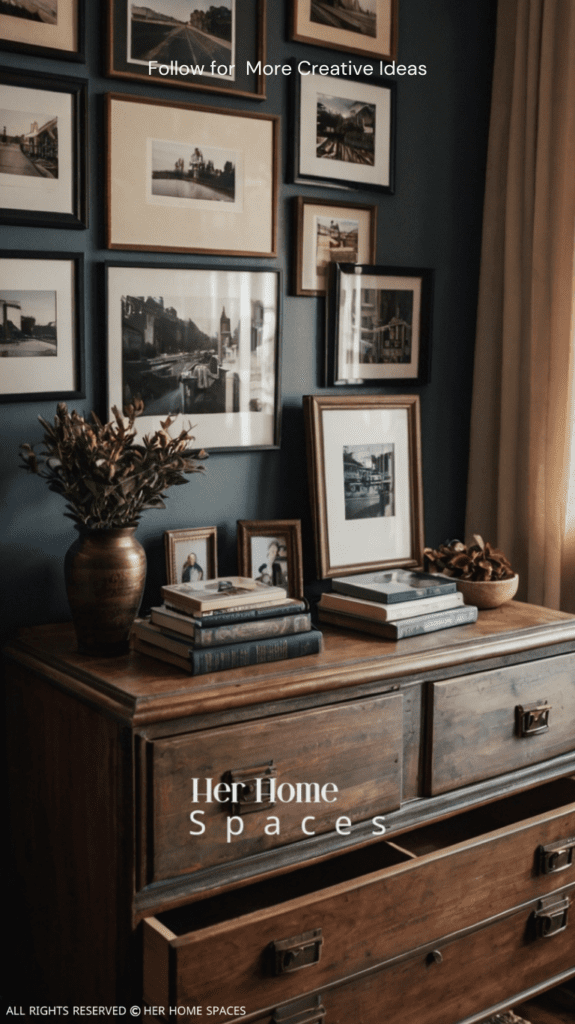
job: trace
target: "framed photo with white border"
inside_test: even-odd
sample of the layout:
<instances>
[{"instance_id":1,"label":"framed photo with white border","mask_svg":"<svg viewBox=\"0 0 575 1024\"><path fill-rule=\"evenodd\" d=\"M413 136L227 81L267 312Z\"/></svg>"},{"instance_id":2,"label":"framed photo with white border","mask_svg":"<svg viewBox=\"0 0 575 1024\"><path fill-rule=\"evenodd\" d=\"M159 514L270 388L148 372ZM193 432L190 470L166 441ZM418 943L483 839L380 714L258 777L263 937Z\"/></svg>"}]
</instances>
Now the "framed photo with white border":
<instances>
[{"instance_id":1,"label":"framed photo with white border","mask_svg":"<svg viewBox=\"0 0 575 1024\"><path fill-rule=\"evenodd\" d=\"M0 48L4 50L78 62L85 62L84 45L84 0L29 0L24 4L18 4L18 15L3 12L10 8L7 3L2 3L0 17Z\"/></svg>"},{"instance_id":2,"label":"framed photo with white border","mask_svg":"<svg viewBox=\"0 0 575 1024\"><path fill-rule=\"evenodd\" d=\"M303 570L300 520L285 520L257 521L237 520L238 574L272 586L284 586L290 598L303 598Z\"/></svg>"},{"instance_id":3,"label":"framed photo with white border","mask_svg":"<svg viewBox=\"0 0 575 1024\"><path fill-rule=\"evenodd\" d=\"M423 555L423 508L421 462L420 404L418 395L387 396L304 396L304 404L312 510L319 579L396 567L420 566Z\"/></svg>"},{"instance_id":4,"label":"framed photo with white border","mask_svg":"<svg viewBox=\"0 0 575 1024\"><path fill-rule=\"evenodd\" d=\"M299 196L294 201L295 223L295 234L293 284L294 294L304 296L317 296L326 294L329 267L331 263L371 263L375 260L377 206L350 202L310 199Z\"/></svg>"},{"instance_id":5,"label":"framed photo with white border","mask_svg":"<svg viewBox=\"0 0 575 1024\"><path fill-rule=\"evenodd\" d=\"M292 0L291 39L301 42L385 60L395 58L397 49L398 0L362 0L353 8L352 4L345 5L332 0Z\"/></svg>"},{"instance_id":6,"label":"framed photo with white border","mask_svg":"<svg viewBox=\"0 0 575 1024\"><path fill-rule=\"evenodd\" d=\"M217 527L196 528L171 530L164 533L164 538L166 561L166 578L169 585L179 583L213 579L217 577Z\"/></svg>"}]
</instances>

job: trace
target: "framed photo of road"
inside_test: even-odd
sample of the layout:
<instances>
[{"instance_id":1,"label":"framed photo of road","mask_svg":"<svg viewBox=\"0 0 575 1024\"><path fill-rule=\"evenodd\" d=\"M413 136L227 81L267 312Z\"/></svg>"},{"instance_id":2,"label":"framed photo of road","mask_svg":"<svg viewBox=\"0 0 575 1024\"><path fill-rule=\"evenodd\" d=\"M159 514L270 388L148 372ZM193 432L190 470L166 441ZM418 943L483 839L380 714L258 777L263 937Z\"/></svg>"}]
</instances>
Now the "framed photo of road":
<instances>
[{"instance_id":1,"label":"framed photo of road","mask_svg":"<svg viewBox=\"0 0 575 1024\"><path fill-rule=\"evenodd\" d=\"M265 100L265 77L261 68L265 63L266 17L266 0L219 0L216 4L203 0L150 0L141 4L128 0L108 0L108 76L224 94L233 94L243 98Z\"/></svg>"},{"instance_id":2,"label":"framed photo of road","mask_svg":"<svg viewBox=\"0 0 575 1024\"><path fill-rule=\"evenodd\" d=\"M30 226L86 228L88 219L86 181L86 145L87 141L86 80L67 79L45 74L37 76L0 68L0 223Z\"/></svg>"}]
</instances>

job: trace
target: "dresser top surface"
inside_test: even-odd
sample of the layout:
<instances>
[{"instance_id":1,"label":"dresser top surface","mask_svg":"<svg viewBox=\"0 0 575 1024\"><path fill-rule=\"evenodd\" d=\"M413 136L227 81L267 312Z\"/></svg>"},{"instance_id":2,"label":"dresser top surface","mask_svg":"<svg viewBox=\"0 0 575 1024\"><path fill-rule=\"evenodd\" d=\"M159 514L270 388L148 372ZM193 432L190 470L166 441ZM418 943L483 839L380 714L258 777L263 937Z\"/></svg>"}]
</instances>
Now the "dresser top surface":
<instances>
[{"instance_id":1,"label":"dresser top surface","mask_svg":"<svg viewBox=\"0 0 575 1024\"><path fill-rule=\"evenodd\" d=\"M159 660L133 651L116 659L79 654L71 623L25 628L6 652L8 659L25 665L138 724L142 724L287 699L380 681L388 683L459 665L462 672L479 670L477 663L486 659L510 657L533 649L553 655L553 645L570 645L575 651L575 616L512 601L498 609L480 612L477 623L393 642L352 631L323 627L325 649L317 655L193 677Z\"/></svg>"}]
</instances>

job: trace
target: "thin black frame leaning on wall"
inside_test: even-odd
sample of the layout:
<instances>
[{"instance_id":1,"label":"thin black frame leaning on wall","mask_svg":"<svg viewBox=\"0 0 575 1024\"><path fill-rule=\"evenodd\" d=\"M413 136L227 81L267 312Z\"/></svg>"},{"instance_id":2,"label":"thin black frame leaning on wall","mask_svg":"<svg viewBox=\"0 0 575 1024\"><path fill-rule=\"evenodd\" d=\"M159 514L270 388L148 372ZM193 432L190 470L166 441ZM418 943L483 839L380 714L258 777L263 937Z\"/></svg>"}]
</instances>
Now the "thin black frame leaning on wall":
<instances>
[{"instance_id":1,"label":"thin black frame leaning on wall","mask_svg":"<svg viewBox=\"0 0 575 1024\"><path fill-rule=\"evenodd\" d=\"M396 83L392 81L381 81L374 67L374 78L362 74L328 75L300 74L297 62L292 62L292 74L295 78L292 108L293 161L292 180L297 183L344 189L374 190L393 195L395 188ZM375 124L372 128L366 120L350 113L343 121L343 127L355 117L358 125L353 125L342 135L342 125L335 108L356 106L362 103L367 108L374 107ZM333 111L329 111L323 102L326 135L320 144L318 110L319 96L332 100ZM334 148L339 155L335 157L327 156ZM310 127L315 136L309 136Z\"/></svg>"},{"instance_id":2,"label":"thin black frame leaning on wall","mask_svg":"<svg viewBox=\"0 0 575 1024\"><path fill-rule=\"evenodd\" d=\"M162 420L172 414L176 416L172 431L192 421L194 428L195 444L209 453L279 448L281 431L281 396L282 272L275 268L232 266L193 266L108 262L104 265L106 301L107 400L104 414L107 419L113 405L123 408L139 399L152 406L152 413L139 415L135 425L141 435L160 429ZM216 343L227 356L225 395L207 395L212 381L219 381L223 360L214 365L210 348L195 348L203 356L178 369L179 409L169 397L158 402L153 392L159 388L158 397L169 394L164 382L146 379L145 386L150 393L142 394L140 383L145 370L166 372L158 365L136 368L135 380L124 380L124 366L139 361L124 358L124 345L129 339L131 310L121 308L132 296L137 303L142 296L155 296L154 308L161 302L170 312L171 324L181 320L191 324L190 332L198 331L207 337L206 345L213 345L213 329L208 336L192 318L219 322L220 330ZM271 409L256 408L258 400L251 386L259 378L252 374L252 350L266 346L266 325L270 337L269 360L258 368L262 378L267 377L270 387L267 402ZM132 336L135 346L151 339L165 349L165 340L155 328L146 339L138 337L138 323L134 322L135 332ZM232 323L231 309L240 304L243 336ZM193 302L206 304L207 313L194 313ZM173 362L174 352L161 353L160 363ZM223 335L222 316L229 322L226 340ZM141 352L139 362L154 358L146 352ZM273 278L273 302L266 306L262 298L271 299ZM252 292L245 291L250 282L245 275L252 276ZM180 310L171 302L166 306L166 299L177 301ZM182 349L180 362L187 362ZM218 292L218 276L223 290Z\"/></svg>"},{"instance_id":3,"label":"thin black frame leaning on wall","mask_svg":"<svg viewBox=\"0 0 575 1024\"><path fill-rule=\"evenodd\" d=\"M161 75L156 67L148 74L149 62L127 57L130 38L130 26L126 17L129 0L108 0L108 44L106 73L110 77L187 89L192 89L224 95L232 95L243 99L264 100L266 96L266 78L262 71L266 56L266 0L231 0L242 7L242 31L235 30L234 77L222 76L208 72L201 75ZM181 58L172 59L173 50L157 63L167 67L182 67ZM260 71L249 72L247 68L248 62L252 68L260 64ZM188 59L193 52L192 41L185 44L189 48ZM180 32L194 29L183 24ZM207 67L197 64L187 65L184 59L184 66Z\"/></svg>"},{"instance_id":4,"label":"thin black frame leaning on wall","mask_svg":"<svg viewBox=\"0 0 575 1024\"><path fill-rule=\"evenodd\" d=\"M378 33L377 28L373 37L374 41L370 49L370 35L363 32L357 26L351 29L327 23L316 22L312 17L314 0L291 0L291 10L290 39L316 46L338 50L348 53L356 53L377 59L388 60L396 56L397 44L398 0L376 0L377 8L376 14L381 18L387 17L389 21L388 32Z\"/></svg>"},{"instance_id":5,"label":"thin black frame leaning on wall","mask_svg":"<svg viewBox=\"0 0 575 1024\"><path fill-rule=\"evenodd\" d=\"M0 297L3 291L47 291L35 287L22 290L22 284L26 282L25 268L18 268L19 272L11 275L13 283L19 287L2 287L9 278L3 267L3 261L13 260L32 261L44 261L58 263L68 262L73 265L73 279L69 293L70 307L61 314L62 302L59 301L55 327L58 338L58 326L61 319L67 320L69 328L68 344L64 346L69 363L68 373L73 379L74 386L33 391L9 392L0 391L0 402L4 403L53 400L61 401L76 398L85 398L84 331L84 258L83 253L22 251L0 251ZM34 360L36 373L29 374L33 379L35 375L45 386L50 358L29 356ZM68 292L63 278L52 282L55 292ZM10 358L3 358L1 362L3 372L0 376L0 389L3 388L2 378L9 368ZM30 283L37 286L38 276L30 268ZM3 332L7 318L3 314L0 328ZM24 358L18 358L18 364L24 364ZM24 365L24 369L31 369L30 365ZM57 341L57 351L62 343ZM60 368L54 363L56 371ZM65 267L60 273L65 274Z\"/></svg>"},{"instance_id":6,"label":"thin black frame leaning on wall","mask_svg":"<svg viewBox=\"0 0 575 1024\"><path fill-rule=\"evenodd\" d=\"M26 19L14 18L9 15L0 15L0 50L80 63L85 63L85 23L84 0L68 0L72 9L70 13L76 17L75 44L74 48L63 48L58 45L58 36L53 26L35 22L30 23ZM6 38L7 17L14 25L10 28L14 38Z\"/></svg>"},{"instance_id":7,"label":"thin black frame leaning on wall","mask_svg":"<svg viewBox=\"0 0 575 1024\"><path fill-rule=\"evenodd\" d=\"M48 201L50 193L46 191L46 209L6 206L2 206L3 191L8 186L0 180L0 223L25 226L60 228L85 229L88 225L87 156L88 138L87 85L86 79L68 78L46 74L38 75L14 71L5 67L0 69L0 85L26 90L35 90L50 94L66 94L71 97L70 130L62 143L62 133L59 128L58 141L58 152L63 151L69 153L69 168L64 168L66 176L62 175L62 188L67 190L66 204L71 208L66 210L57 209L58 202L53 202L51 210ZM18 201L26 200L26 190L22 188ZM30 189L30 199L34 197ZM8 175L13 179L17 175Z\"/></svg>"},{"instance_id":8,"label":"thin black frame leaning on wall","mask_svg":"<svg viewBox=\"0 0 575 1024\"><path fill-rule=\"evenodd\" d=\"M431 342L432 304L434 273L431 268L412 268L338 263L330 266L326 315L325 374L326 386L344 385L365 386L423 385L429 383L431 366ZM352 308L353 288L358 279L369 289L389 292L404 291L411 309L411 322L404 321L398 308L393 319L386 324L378 324L372 330L364 321L361 293L357 304L361 309L354 325ZM387 331L387 346L382 336Z\"/></svg>"}]
</instances>

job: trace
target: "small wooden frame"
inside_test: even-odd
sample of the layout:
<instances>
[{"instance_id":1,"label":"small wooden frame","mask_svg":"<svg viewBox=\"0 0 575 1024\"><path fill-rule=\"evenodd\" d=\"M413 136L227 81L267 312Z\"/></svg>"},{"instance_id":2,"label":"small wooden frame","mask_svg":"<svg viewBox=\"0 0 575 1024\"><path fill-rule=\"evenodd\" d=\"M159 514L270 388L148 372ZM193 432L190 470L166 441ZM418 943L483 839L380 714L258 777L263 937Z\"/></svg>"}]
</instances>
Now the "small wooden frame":
<instances>
[{"instance_id":1,"label":"small wooden frame","mask_svg":"<svg viewBox=\"0 0 575 1024\"><path fill-rule=\"evenodd\" d=\"M166 559L166 575L168 584L212 579L217 577L217 527L197 528L172 530L164 532L164 539Z\"/></svg>"},{"instance_id":2,"label":"small wooden frame","mask_svg":"<svg viewBox=\"0 0 575 1024\"><path fill-rule=\"evenodd\" d=\"M259 580L270 585L286 586L289 598L303 598L303 568L300 520L287 520L253 521L237 520L238 571L239 575Z\"/></svg>"},{"instance_id":3,"label":"small wooden frame","mask_svg":"<svg viewBox=\"0 0 575 1024\"><path fill-rule=\"evenodd\" d=\"M375 12L360 9L353 11L350 5L337 4L332 0L292 0L291 39L316 46L338 50L348 53L356 53L383 60L395 58L397 51L398 0L375 0Z\"/></svg>"},{"instance_id":4,"label":"small wooden frame","mask_svg":"<svg viewBox=\"0 0 575 1024\"><path fill-rule=\"evenodd\" d=\"M294 200L295 234L293 280L293 294L303 296L326 296L328 272L331 263L364 263L364 254L371 254L365 262L372 263L375 259L376 241L377 205L332 200L310 199L299 196Z\"/></svg>"},{"instance_id":5,"label":"small wooden frame","mask_svg":"<svg viewBox=\"0 0 575 1024\"><path fill-rule=\"evenodd\" d=\"M27 15L16 17L9 13L0 13L0 48L7 51L18 52L29 55L85 63L84 45L85 41L84 8L84 0L52 0L48 5L34 2L27 5ZM3 11L9 9L8 4L2 4ZM41 14L45 17L36 19L36 14Z\"/></svg>"}]
</instances>

